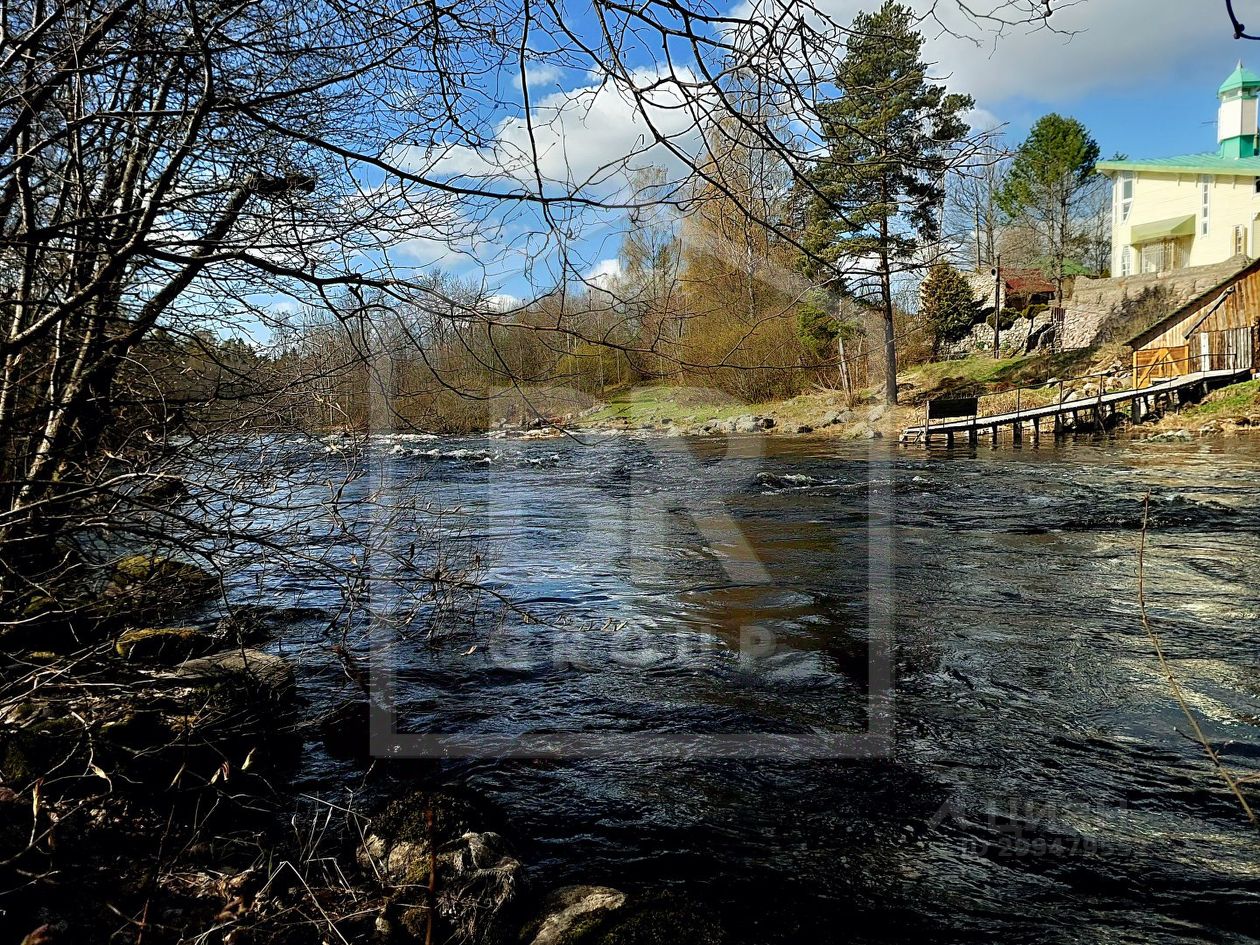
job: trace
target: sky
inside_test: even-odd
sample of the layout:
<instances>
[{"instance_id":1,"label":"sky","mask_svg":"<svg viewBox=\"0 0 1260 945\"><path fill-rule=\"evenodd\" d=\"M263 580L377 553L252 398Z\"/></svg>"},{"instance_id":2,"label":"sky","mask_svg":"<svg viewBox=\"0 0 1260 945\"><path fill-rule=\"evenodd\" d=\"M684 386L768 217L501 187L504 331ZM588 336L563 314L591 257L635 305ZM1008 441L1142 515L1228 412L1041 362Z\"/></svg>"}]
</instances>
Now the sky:
<instances>
[{"instance_id":1,"label":"sky","mask_svg":"<svg viewBox=\"0 0 1260 945\"><path fill-rule=\"evenodd\" d=\"M1009 145L1017 145L1037 118L1053 110L1079 119L1092 131L1105 158L1119 152L1136 159L1215 149L1216 89L1240 59L1260 71L1260 42L1235 40L1223 0L1055 0L1050 29L1013 25L996 34L990 27L960 20L957 0L903 0L919 12L935 9L941 21L924 21L925 58L932 62L934 77L955 91L971 94L977 103L970 120L980 128L1003 123ZM596 177L596 187L612 186L598 169L634 148L646 132L614 90L595 87L589 74L539 64L528 77L544 171L554 179ZM532 220L506 220L494 241L506 252L490 255L485 244L450 248L419 233L398 255L408 266L439 267L451 274L477 280L507 303L547 288L545 273L529 267L544 257ZM459 146L441 154L415 154L415 166L445 174L485 175L487 156L498 166L522 165L531 135L519 119L507 114L498 120L496 139L482 152ZM616 255L626 223L623 216L608 213L586 220L573 244L587 276L606 277L617 272ZM880 0L814 0L818 7L841 23L849 23L858 11L877 9ZM1260 28L1260 0L1235 0L1240 18ZM659 120L686 128L688 116L662 109ZM969 7L999 6L1003 0L968 0ZM672 75L687 78L687 63L675 62ZM644 61L645 76L660 67ZM658 95L669 104L668 85Z\"/></svg>"},{"instance_id":2,"label":"sky","mask_svg":"<svg viewBox=\"0 0 1260 945\"><path fill-rule=\"evenodd\" d=\"M927 38L925 57L934 64L933 73L952 90L970 93L976 101L973 124L1003 123L1008 140L1016 145L1039 116L1054 111L1076 117L1092 131L1106 157L1120 152L1131 157L1162 156L1215 149L1216 89L1241 58L1260 71L1260 42L1234 39L1223 0L1079 0L1058 10L1051 18L1052 29L1012 26L998 34L950 15L952 0L939 0L934 4L944 24L963 36L951 36L938 22L925 22L922 29ZM611 154L620 142L614 114L607 125L567 130L567 147L592 162ZM819 6L840 22L848 23L857 12L877 8L878 0L824 0ZM1260 0L1241 0L1235 5L1244 23L1249 15L1260 25ZM561 77L551 74L548 90L554 94L565 88ZM611 257L593 262L604 272L616 269ZM917 10L927 10L932 0L910 3ZM527 291L517 279L509 291ZM615 235L601 243L615 250Z\"/></svg>"}]
</instances>

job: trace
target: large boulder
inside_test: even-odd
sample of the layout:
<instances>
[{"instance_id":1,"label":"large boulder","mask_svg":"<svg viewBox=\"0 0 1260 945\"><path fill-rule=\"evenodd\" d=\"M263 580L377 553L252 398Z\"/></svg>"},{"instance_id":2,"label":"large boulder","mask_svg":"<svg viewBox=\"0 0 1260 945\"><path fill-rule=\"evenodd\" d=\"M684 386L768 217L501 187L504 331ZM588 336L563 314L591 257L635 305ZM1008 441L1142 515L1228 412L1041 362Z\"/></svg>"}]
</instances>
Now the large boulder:
<instances>
[{"instance_id":1,"label":"large boulder","mask_svg":"<svg viewBox=\"0 0 1260 945\"><path fill-rule=\"evenodd\" d=\"M176 677L198 687L230 686L277 701L286 699L293 694L295 682L292 668L284 658L253 649L238 648L211 655L185 661L178 669Z\"/></svg>"},{"instance_id":2,"label":"large boulder","mask_svg":"<svg viewBox=\"0 0 1260 945\"><path fill-rule=\"evenodd\" d=\"M678 945L722 945L726 938L723 928L711 915L683 899L670 894L641 893L629 896L609 887L573 886L557 890L544 899L536 915L524 925L518 938L518 945Z\"/></svg>"},{"instance_id":3,"label":"large boulder","mask_svg":"<svg viewBox=\"0 0 1260 945\"><path fill-rule=\"evenodd\" d=\"M611 913L624 905L627 897L624 893L610 887L581 885L559 888L544 898L537 915L523 927L519 940L524 945L575 945L599 929Z\"/></svg>"},{"instance_id":4,"label":"large boulder","mask_svg":"<svg viewBox=\"0 0 1260 945\"><path fill-rule=\"evenodd\" d=\"M116 654L129 661L162 665L175 665L192 657L206 654L216 646L216 639L209 633L194 626L137 628L124 631L118 638L115 644Z\"/></svg>"},{"instance_id":5,"label":"large boulder","mask_svg":"<svg viewBox=\"0 0 1260 945\"><path fill-rule=\"evenodd\" d=\"M127 555L114 563L105 587L102 602L106 611L124 619L143 613L151 618L154 614L173 615L202 603L213 595L219 581L213 574L192 563L155 553Z\"/></svg>"},{"instance_id":6,"label":"large boulder","mask_svg":"<svg viewBox=\"0 0 1260 945\"><path fill-rule=\"evenodd\" d=\"M744 415L733 421L733 432L743 434L754 433L773 428L776 421L772 418L754 415Z\"/></svg>"},{"instance_id":7,"label":"large boulder","mask_svg":"<svg viewBox=\"0 0 1260 945\"><path fill-rule=\"evenodd\" d=\"M154 553L125 556L116 562L110 574L110 586L119 590L140 586L162 585L166 593L176 593L192 591L208 593L215 583L214 576L192 563Z\"/></svg>"}]
</instances>

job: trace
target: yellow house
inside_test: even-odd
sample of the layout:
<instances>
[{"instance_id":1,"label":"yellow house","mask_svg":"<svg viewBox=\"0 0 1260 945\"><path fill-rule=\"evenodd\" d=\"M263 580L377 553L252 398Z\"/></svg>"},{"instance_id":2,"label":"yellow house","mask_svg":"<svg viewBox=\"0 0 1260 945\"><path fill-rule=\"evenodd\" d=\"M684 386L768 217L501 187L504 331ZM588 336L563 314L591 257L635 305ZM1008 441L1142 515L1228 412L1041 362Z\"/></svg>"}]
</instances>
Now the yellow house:
<instances>
[{"instance_id":1,"label":"yellow house","mask_svg":"<svg viewBox=\"0 0 1260 945\"><path fill-rule=\"evenodd\" d=\"M1112 276L1124 276L1215 264L1240 254L1255 257L1260 249L1260 132L1257 110L1260 99L1260 76L1240 64L1219 88L1218 151L1165 158L1098 162L1097 169L1113 181L1112 236Z\"/></svg>"}]
</instances>

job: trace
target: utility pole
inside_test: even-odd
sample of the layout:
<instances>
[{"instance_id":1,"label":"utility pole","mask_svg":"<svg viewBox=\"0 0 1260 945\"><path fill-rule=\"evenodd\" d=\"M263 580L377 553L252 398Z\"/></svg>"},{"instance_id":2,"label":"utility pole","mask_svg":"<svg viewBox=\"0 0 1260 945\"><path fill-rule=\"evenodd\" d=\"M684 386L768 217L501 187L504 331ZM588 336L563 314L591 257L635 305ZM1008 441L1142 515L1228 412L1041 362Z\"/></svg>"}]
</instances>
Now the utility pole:
<instances>
[{"instance_id":1,"label":"utility pole","mask_svg":"<svg viewBox=\"0 0 1260 945\"><path fill-rule=\"evenodd\" d=\"M994 332L993 355L995 360L1000 358L1000 323L1002 287L1001 266L1001 259L1000 254L995 257L995 264L993 270L995 280L994 287Z\"/></svg>"},{"instance_id":2,"label":"utility pole","mask_svg":"<svg viewBox=\"0 0 1260 945\"><path fill-rule=\"evenodd\" d=\"M978 201L975 210L975 233L976 255L976 270L978 274L982 271L981 231L980 220L980 210ZM1257 149L1257 153L1260 153L1260 149Z\"/></svg>"}]
</instances>

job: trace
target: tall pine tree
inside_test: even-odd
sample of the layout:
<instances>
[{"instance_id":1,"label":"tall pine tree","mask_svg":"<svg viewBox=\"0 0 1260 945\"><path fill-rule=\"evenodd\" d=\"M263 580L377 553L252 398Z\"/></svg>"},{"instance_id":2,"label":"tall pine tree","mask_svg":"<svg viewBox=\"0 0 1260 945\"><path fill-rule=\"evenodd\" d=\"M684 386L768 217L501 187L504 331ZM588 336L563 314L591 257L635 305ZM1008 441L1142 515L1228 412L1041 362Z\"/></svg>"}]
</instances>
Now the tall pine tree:
<instances>
[{"instance_id":1,"label":"tall pine tree","mask_svg":"<svg viewBox=\"0 0 1260 945\"><path fill-rule=\"evenodd\" d=\"M804 184L806 272L821 281L841 273L849 284L840 288L851 292L864 275L873 281L873 295L884 315L885 397L889 404L897 403L897 368L893 297L894 279L899 273L923 267L922 248L938 240L945 179L958 157L960 143L971 130L960 115L974 104L969 96L948 94L943 86L930 82L921 55L924 37L915 30L912 10L889 0L875 13L860 13L854 20L846 54L837 72L840 97L821 106L822 136L828 152L809 173Z\"/></svg>"}]
</instances>

